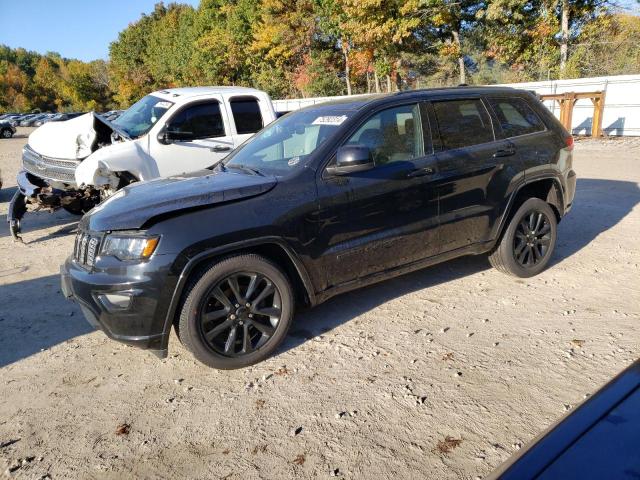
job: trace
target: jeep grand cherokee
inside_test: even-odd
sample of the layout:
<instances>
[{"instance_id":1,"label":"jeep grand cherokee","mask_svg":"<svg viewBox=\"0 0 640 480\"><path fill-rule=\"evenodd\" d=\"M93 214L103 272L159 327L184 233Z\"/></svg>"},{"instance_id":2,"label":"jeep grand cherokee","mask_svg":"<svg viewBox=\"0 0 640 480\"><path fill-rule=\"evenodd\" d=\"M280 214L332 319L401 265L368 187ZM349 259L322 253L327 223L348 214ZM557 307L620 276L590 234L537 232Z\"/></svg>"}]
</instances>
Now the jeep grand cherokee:
<instances>
[{"instance_id":1,"label":"jeep grand cherokee","mask_svg":"<svg viewBox=\"0 0 640 480\"><path fill-rule=\"evenodd\" d=\"M215 167L192 174L150 181L127 187L82 217L73 253L62 268L63 293L79 302L87 319L111 338L166 355L171 326L193 355L208 366L226 369L244 367L268 357L286 337L297 304L315 305L335 295L449 259L470 254L486 254L497 269L519 277L535 276L547 266L556 244L557 223L570 210L577 182L572 166L573 139L531 92L504 88L461 88L406 92L333 101L287 114L262 130Z\"/></svg>"}]
</instances>

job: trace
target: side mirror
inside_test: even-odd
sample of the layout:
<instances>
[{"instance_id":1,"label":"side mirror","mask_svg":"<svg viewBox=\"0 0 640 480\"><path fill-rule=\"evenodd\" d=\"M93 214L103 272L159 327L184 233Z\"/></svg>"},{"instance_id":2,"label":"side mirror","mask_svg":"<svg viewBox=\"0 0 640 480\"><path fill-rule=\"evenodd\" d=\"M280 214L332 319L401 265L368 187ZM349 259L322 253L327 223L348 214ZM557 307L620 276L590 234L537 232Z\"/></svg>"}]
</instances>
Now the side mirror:
<instances>
[{"instance_id":1,"label":"side mirror","mask_svg":"<svg viewBox=\"0 0 640 480\"><path fill-rule=\"evenodd\" d=\"M336 157L336 164L326 168L327 172L333 175L346 175L357 172L365 171L374 168L374 162L370 150L367 146L361 145L344 145L338 149Z\"/></svg>"},{"instance_id":2,"label":"side mirror","mask_svg":"<svg viewBox=\"0 0 640 480\"><path fill-rule=\"evenodd\" d=\"M168 145L176 141L180 141L187 142L195 140L194 132L179 131L171 129L171 126L165 126L159 133L157 139L160 144Z\"/></svg>"}]
</instances>

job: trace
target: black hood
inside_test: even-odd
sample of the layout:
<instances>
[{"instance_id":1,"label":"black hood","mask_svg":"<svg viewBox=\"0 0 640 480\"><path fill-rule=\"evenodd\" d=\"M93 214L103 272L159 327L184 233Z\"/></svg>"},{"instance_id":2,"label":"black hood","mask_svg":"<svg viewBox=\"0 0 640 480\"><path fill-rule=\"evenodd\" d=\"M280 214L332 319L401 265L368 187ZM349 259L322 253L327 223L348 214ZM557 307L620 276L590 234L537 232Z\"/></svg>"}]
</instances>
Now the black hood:
<instances>
[{"instance_id":1,"label":"black hood","mask_svg":"<svg viewBox=\"0 0 640 480\"><path fill-rule=\"evenodd\" d=\"M185 175L158 179L128 186L97 206L82 218L79 226L83 229L97 231L138 229L154 217L168 213L251 197L267 192L277 184L276 177L268 177L237 172L204 170Z\"/></svg>"}]
</instances>

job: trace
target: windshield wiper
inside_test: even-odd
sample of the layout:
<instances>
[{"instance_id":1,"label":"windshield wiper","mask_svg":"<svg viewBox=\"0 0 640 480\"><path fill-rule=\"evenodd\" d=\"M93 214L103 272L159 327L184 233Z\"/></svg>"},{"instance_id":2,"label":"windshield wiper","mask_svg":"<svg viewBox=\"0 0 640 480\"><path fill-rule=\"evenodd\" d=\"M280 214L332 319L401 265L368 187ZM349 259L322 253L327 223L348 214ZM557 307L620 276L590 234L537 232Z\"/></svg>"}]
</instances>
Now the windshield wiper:
<instances>
[{"instance_id":1,"label":"windshield wiper","mask_svg":"<svg viewBox=\"0 0 640 480\"><path fill-rule=\"evenodd\" d=\"M240 164L228 164L224 165L225 169L231 168L235 168L250 172L251 173L255 175L264 176L264 174L263 174L256 169Z\"/></svg>"}]
</instances>

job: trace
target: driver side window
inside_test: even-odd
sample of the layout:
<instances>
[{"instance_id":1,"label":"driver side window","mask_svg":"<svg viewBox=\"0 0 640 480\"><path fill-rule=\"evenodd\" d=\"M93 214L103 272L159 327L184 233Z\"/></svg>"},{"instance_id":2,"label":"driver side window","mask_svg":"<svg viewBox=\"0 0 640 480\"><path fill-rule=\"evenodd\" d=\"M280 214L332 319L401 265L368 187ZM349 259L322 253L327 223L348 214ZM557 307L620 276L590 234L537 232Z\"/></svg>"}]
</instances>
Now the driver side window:
<instances>
[{"instance_id":1,"label":"driver side window","mask_svg":"<svg viewBox=\"0 0 640 480\"><path fill-rule=\"evenodd\" d=\"M387 109L373 115L347 140L346 145L362 145L368 147L376 166L392 162L409 161L424 156L424 139L419 104L410 104Z\"/></svg>"},{"instance_id":2,"label":"driver side window","mask_svg":"<svg viewBox=\"0 0 640 480\"><path fill-rule=\"evenodd\" d=\"M173 117L169 123L169 129L175 136L193 139L200 139L220 137L225 135L225 131L219 103L217 102L210 102L208 103L203 103L188 107L180 111Z\"/></svg>"}]
</instances>

